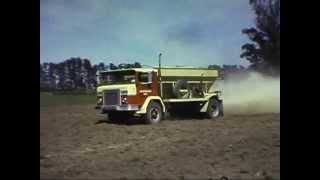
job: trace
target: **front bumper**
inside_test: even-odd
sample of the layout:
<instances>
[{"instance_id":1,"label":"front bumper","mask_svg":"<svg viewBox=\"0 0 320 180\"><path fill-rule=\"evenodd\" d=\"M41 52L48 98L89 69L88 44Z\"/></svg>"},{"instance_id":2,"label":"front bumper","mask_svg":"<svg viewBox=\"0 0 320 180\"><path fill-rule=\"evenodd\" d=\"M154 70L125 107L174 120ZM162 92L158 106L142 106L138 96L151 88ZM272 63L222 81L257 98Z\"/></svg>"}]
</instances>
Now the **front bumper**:
<instances>
[{"instance_id":1,"label":"front bumper","mask_svg":"<svg viewBox=\"0 0 320 180\"><path fill-rule=\"evenodd\" d=\"M107 113L109 111L138 111L139 109L138 105L98 105L94 108L96 109L100 109L101 113Z\"/></svg>"}]
</instances>

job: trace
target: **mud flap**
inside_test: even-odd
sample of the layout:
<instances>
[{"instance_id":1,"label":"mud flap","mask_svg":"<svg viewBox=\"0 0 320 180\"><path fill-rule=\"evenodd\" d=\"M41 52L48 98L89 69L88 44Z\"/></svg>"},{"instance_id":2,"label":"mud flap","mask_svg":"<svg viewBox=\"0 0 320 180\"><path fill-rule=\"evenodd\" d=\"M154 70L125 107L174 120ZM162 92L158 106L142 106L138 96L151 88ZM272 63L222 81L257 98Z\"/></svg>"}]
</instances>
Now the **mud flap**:
<instances>
[{"instance_id":1,"label":"mud flap","mask_svg":"<svg viewBox=\"0 0 320 180\"><path fill-rule=\"evenodd\" d=\"M222 117L224 116L223 101L221 100L219 100L219 104L220 108L219 106L220 111L219 116Z\"/></svg>"},{"instance_id":2,"label":"mud flap","mask_svg":"<svg viewBox=\"0 0 320 180\"><path fill-rule=\"evenodd\" d=\"M163 112L163 120L168 120L170 117L170 113L166 111L167 112Z\"/></svg>"}]
</instances>

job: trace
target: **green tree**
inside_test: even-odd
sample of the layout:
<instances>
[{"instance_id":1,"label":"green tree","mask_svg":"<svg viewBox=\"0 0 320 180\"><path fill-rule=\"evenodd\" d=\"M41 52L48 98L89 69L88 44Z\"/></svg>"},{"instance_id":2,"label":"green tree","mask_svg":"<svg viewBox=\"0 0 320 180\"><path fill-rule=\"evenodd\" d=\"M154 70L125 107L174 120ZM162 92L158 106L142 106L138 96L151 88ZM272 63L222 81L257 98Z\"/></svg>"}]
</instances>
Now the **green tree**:
<instances>
[{"instance_id":1,"label":"green tree","mask_svg":"<svg viewBox=\"0 0 320 180\"><path fill-rule=\"evenodd\" d=\"M245 58L251 63L250 68L264 73L279 74L280 72L280 0L249 0L250 5L252 6L256 16L256 28L246 28L242 30L242 33L247 35L253 43L248 43L244 44L241 48L243 51L240 57Z\"/></svg>"},{"instance_id":2,"label":"green tree","mask_svg":"<svg viewBox=\"0 0 320 180\"><path fill-rule=\"evenodd\" d=\"M141 68L142 67L140 63L139 62L135 62L133 65L134 68Z\"/></svg>"},{"instance_id":3,"label":"green tree","mask_svg":"<svg viewBox=\"0 0 320 180\"><path fill-rule=\"evenodd\" d=\"M208 69L210 69L220 70L222 68L218 65L214 64L215 65L210 65L209 64Z\"/></svg>"}]
</instances>

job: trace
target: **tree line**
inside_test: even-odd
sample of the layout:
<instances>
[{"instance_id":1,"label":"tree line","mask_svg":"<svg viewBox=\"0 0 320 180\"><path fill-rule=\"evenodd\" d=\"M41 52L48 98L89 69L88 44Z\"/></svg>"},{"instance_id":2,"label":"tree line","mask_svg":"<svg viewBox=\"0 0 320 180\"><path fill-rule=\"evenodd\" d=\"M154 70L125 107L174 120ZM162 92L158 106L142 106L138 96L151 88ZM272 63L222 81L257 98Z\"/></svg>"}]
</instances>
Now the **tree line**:
<instances>
[{"instance_id":1,"label":"tree line","mask_svg":"<svg viewBox=\"0 0 320 180\"><path fill-rule=\"evenodd\" d=\"M123 63L118 65L114 65L113 63L106 64L102 62L98 64L91 64L89 59L77 57L77 58L73 57L71 58L59 63L54 63L50 62L40 63L40 91L61 90L71 90L80 89L91 90L96 88L97 84L97 77L96 75L98 71L102 71L110 69L127 68L141 68L141 65L138 61L133 64L127 64Z\"/></svg>"},{"instance_id":2,"label":"tree line","mask_svg":"<svg viewBox=\"0 0 320 180\"><path fill-rule=\"evenodd\" d=\"M78 58L71 58L59 63L54 63L50 62L40 63L40 91L63 90L61 91L76 90L76 89L83 90L94 90L97 86L97 72L107 70L113 69L134 68L141 68L142 66L138 61L132 64L128 64L124 63L117 65L112 63L106 64L102 62L97 64L91 64L89 59L77 57ZM213 69L219 70L221 76L226 77L231 74L242 74L246 72L246 68L242 66L236 65L221 65L223 66L215 65L209 65L208 68Z\"/></svg>"}]
</instances>

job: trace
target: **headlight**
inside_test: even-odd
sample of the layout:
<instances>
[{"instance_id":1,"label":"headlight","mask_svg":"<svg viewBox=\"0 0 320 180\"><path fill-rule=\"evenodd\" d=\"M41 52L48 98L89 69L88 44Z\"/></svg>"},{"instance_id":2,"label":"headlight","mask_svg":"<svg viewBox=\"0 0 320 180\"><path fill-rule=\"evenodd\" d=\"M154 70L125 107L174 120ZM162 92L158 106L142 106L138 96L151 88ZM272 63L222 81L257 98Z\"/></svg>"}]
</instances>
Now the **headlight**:
<instances>
[{"instance_id":1,"label":"headlight","mask_svg":"<svg viewBox=\"0 0 320 180\"><path fill-rule=\"evenodd\" d=\"M121 98L121 103L123 104L127 104L128 103L127 98L127 96L126 95L122 95Z\"/></svg>"},{"instance_id":2,"label":"headlight","mask_svg":"<svg viewBox=\"0 0 320 180\"><path fill-rule=\"evenodd\" d=\"M128 92L127 90L122 90L121 93L121 104L128 104L127 100L127 96Z\"/></svg>"},{"instance_id":3,"label":"headlight","mask_svg":"<svg viewBox=\"0 0 320 180\"><path fill-rule=\"evenodd\" d=\"M98 99L97 103L100 104L102 103L102 97L98 97Z\"/></svg>"}]
</instances>

